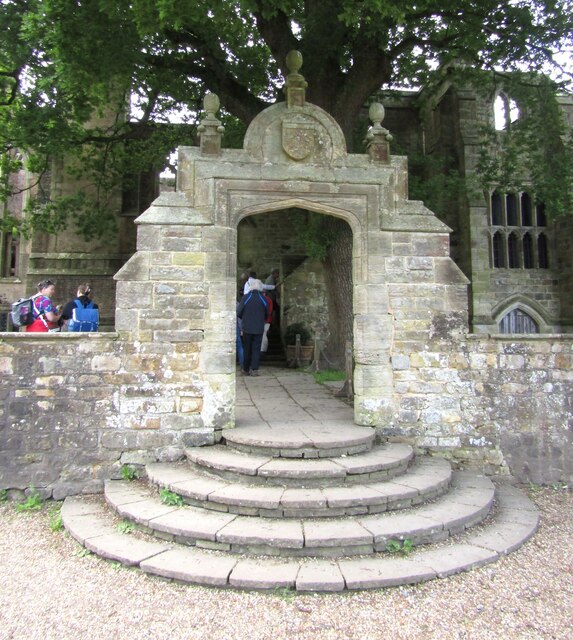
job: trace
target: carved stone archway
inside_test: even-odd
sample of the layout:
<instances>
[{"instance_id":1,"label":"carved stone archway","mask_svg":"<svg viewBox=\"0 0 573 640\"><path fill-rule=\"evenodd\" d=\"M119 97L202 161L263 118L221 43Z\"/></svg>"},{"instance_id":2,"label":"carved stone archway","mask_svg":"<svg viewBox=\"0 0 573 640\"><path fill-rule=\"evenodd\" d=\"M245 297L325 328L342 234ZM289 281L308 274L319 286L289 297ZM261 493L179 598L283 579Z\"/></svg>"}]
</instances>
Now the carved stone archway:
<instances>
[{"instance_id":1,"label":"carved stone archway","mask_svg":"<svg viewBox=\"0 0 573 640\"><path fill-rule=\"evenodd\" d=\"M399 402L394 383L394 350L397 342L419 345L439 327L464 332L467 320L466 280L449 257L449 229L421 204L407 200L407 168L405 158L389 156L389 133L380 125L385 113L381 105L372 105L368 154L347 154L342 130L330 115L305 100L305 83L297 56L290 56L285 101L266 109L249 125L242 150L221 149L222 127L217 119L218 99L210 94L205 99L206 116L200 124L201 146L179 148L177 192L162 195L138 219L138 251L115 277L118 281L116 329L139 352L161 349L164 353L163 392L173 398L174 409L161 418L167 425L187 431L190 444L206 444L217 439L219 431L234 425L235 375L234 355L237 233L238 223L247 216L294 207L338 217L349 223L353 235L354 421L361 425L389 424L396 418Z\"/></svg>"}]
</instances>

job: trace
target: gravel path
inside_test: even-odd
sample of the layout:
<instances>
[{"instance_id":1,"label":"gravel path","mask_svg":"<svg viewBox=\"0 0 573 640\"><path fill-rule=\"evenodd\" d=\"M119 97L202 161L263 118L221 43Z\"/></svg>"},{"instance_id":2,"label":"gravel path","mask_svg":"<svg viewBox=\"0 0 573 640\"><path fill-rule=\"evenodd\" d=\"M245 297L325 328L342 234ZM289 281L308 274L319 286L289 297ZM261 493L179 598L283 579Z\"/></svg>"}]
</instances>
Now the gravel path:
<instances>
[{"instance_id":1,"label":"gravel path","mask_svg":"<svg viewBox=\"0 0 573 640\"><path fill-rule=\"evenodd\" d=\"M0 504L0 640L16 639L67 640L151 639L156 640L291 640L454 639L486 640L539 639L573 639L573 491L548 489L535 490L531 496L541 510L541 530L522 549L492 565L462 575L410 587L337 595L310 595L270 594L213 590L164 582L89 556L64 532L51 533L47 508L39 513L17 513L12 504Z\"/></svg>"}]
</instances>

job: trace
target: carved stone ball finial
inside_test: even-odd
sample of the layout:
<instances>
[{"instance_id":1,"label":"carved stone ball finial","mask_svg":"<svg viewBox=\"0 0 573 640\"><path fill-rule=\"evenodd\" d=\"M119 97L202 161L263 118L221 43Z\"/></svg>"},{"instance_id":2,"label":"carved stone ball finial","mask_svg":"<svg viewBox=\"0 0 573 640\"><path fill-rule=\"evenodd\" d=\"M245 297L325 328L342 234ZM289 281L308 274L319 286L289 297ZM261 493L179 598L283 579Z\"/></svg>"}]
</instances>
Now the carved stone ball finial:
<instances>
[{"instance_id":1,"label":"carved stone ball finial","mask_svg":"<svg viewBox=\"0 0 573 640\"><path fill-rule=\"evenodd\" d=\"M287 76L285 90L287 98L287 104L288 108L305 106L305 91L307 84L303 76L298 72L302 65L302 54L298 51L292 50L287 54L286 63L289 73Z\"/></svg>"},{"instance_id":2,"label":"carved stone ball finial","mask_svg":"<svg viewBox=\"0 0 573 640\"><path fill-rule=\"evenodd\" d=\"M218 95L213 93L206 93L203 102L204 108L207 113L207 117L210 118L214 117L220 106L220 101Z\"/></svg>"},{"instance_id":3,"label":"carved stone ball finial","mask_svg":"<svg viewBox=\"0 0 573 640\"><path fill-rule=\"evenodd\" d=\"M375 128L379 128L385 116L385 110L382 104L377 102L375 102L370 105L369 110L369 117L373 124Z\"/></svg>"},{"instance_id":4,"label":"carved stone ball finial","mask_svg":"<svg viewBox=\"0 0 573 640\"><path fill-rule=\"evenodd\" d=\"M298 73L298 72L302 66L303 58L301 52L295 50L291 50L287 55L286 60L286 64L288 69L290 73Z\"/></svg>"},{"instance_id":5,"label":"carved stone ball finial","mask_svg":"<svg viewBox=\"0 0 573 640\"><path fill-rule=\"evenodd\" d=\"M372 162L388 164L390 158L389 147L389 143L392 139L392 136L386 128L382 127L381 123L385 115L385 111L382 104L375 102L370 105L369 110L369 116L373 124L367 134L365 142L366 142L369 154Z\"/></svg>"},{"instance_id":6,"label":"carved stone ball finial","mask_svg":"<svg viewBox=\"0 0 573 640\"><path fill-rule=\"evenodd\" d=\"M207 93L204 98L203 105L206 112L206 116L201 121L197 129L200 136L200 144L202 155L219 155L221 148L221 139L224 132L224 128L216 117L216 113L219 109L220 105L219 97L213 93Z\"/></svg>"}]
</instances>

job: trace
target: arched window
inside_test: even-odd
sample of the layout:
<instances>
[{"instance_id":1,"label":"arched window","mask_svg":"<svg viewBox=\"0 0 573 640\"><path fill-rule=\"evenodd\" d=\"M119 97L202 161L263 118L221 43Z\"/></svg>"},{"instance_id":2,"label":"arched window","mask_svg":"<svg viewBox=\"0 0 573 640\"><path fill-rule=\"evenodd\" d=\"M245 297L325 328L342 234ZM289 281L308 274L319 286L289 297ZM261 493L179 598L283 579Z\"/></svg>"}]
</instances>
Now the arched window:
<instances>
[{"instance_id":1,"label":"arched window","mask_svg":"<svg viewBox=\"0 0 573 640\"><path fill-rule=\"evenodd\" d=\"M518 202L516 194L512 193L506 194L506 206L507 226L518 226Z\"/></svg>"},{"instance_id":2,"label":"arched window","mask_svg":"<svg viewBox=\"0 0 573 640\"><path fill-rule=\"evenodd\" d=\"M500 93L494 103L494 121L496 130L501 131L509 128L512 123L519 119L519 109L516 102L505 94Z\"/></svg>"},{"instance_id":3,"label":"arched window","mask_svg":"<svg viewBox=\"0 0 573 640\"><path fill-rule=\"evenodd\" d=\"M534 267L534 256L533 241L532 237L530 233L526 233L523 237L523 265L525 269L530 269Z\"/></svg>"},{"instance_id":4,"label":"arched window","mask_svg":"<svg viewBox=\"0 0 573 640\"><path fill-rule=\"evenodd\" d=\"M491 196L491 224L495 226L503 225L503 214L502 197L500 193L494 192Z\"/></svg>"},{"instance_id":5,"label":"arched window","mask_svg":"<svg viewBox=\"0 0 573 640\"><path fill-rule=\"evenodd\" d=\"M540 233L537 239L538 267L542 269L549 269L549 258L548 253L547 238L544 233Z\"/></svg>"},{"instance_id":6,"label":"arched window","mask_svg":"<svg viewBox=\"0 0 573 640\"><path fill-rule=\"evenodd\" d=\"M492 268L531 269L540 268L545 269L549 267L550 257L549 253L550 249L547 233L540 233L547 225L544 203L536 203L533 197L527 192L517 193L503 193L496 190L490 194L489 201L490 239L490 264Z\"/></svg>"},{"instance_id":7,"label":"arched window","mask_svg":"<svg viewBox=\"0 0 573 640\"><path fill-rule=\"evenodd\" d=\"M505 268L506 264L504 246L504 237L501 232L497 232L493 235L492 242L492 248L493 266L496 268Z\"/></svg>"},{"instance_id":8,"label":"arched window","mask_svg":"<svg viewBox=\"0 0 573 640\"><path fill-rule=\"evenodd\" d=\"M508 268L519 268L518 242L517 234L511 232L508 237L508 252L507 250L508 258Z\"/></svg>"},{"instance_id":9,"label":"arched window","mask_svg":"<svg viewBox=\"0 0 573 640\"><path fill-rule=\"evenodd\" d=\"M504 334L513 333L530 334L539 332L538 326L531 316L524 311L518 308L511 311L504 316L499 323L499 331Z\"/></svg>"}]
</instances>

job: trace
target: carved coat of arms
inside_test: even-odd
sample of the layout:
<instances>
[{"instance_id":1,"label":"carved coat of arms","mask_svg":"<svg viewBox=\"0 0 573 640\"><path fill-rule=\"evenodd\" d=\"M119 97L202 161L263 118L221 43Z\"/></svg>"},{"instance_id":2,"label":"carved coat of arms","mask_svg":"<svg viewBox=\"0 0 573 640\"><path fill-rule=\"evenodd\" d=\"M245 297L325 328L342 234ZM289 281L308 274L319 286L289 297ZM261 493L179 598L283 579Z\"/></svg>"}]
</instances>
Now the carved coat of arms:
<instances>
[{"instance_id":1,"label":"carved coat of arms","mask_svg":"<svg viewBox=\"0 0 573 640\"><path fill-rule=\"evenodd\" d=\"M297 122L282 122L282 146L284 151L292 158L296 160L303 160L311 154L315 147L316 133L314 125L309 123Z\"/></svg>"}]
</instances>

